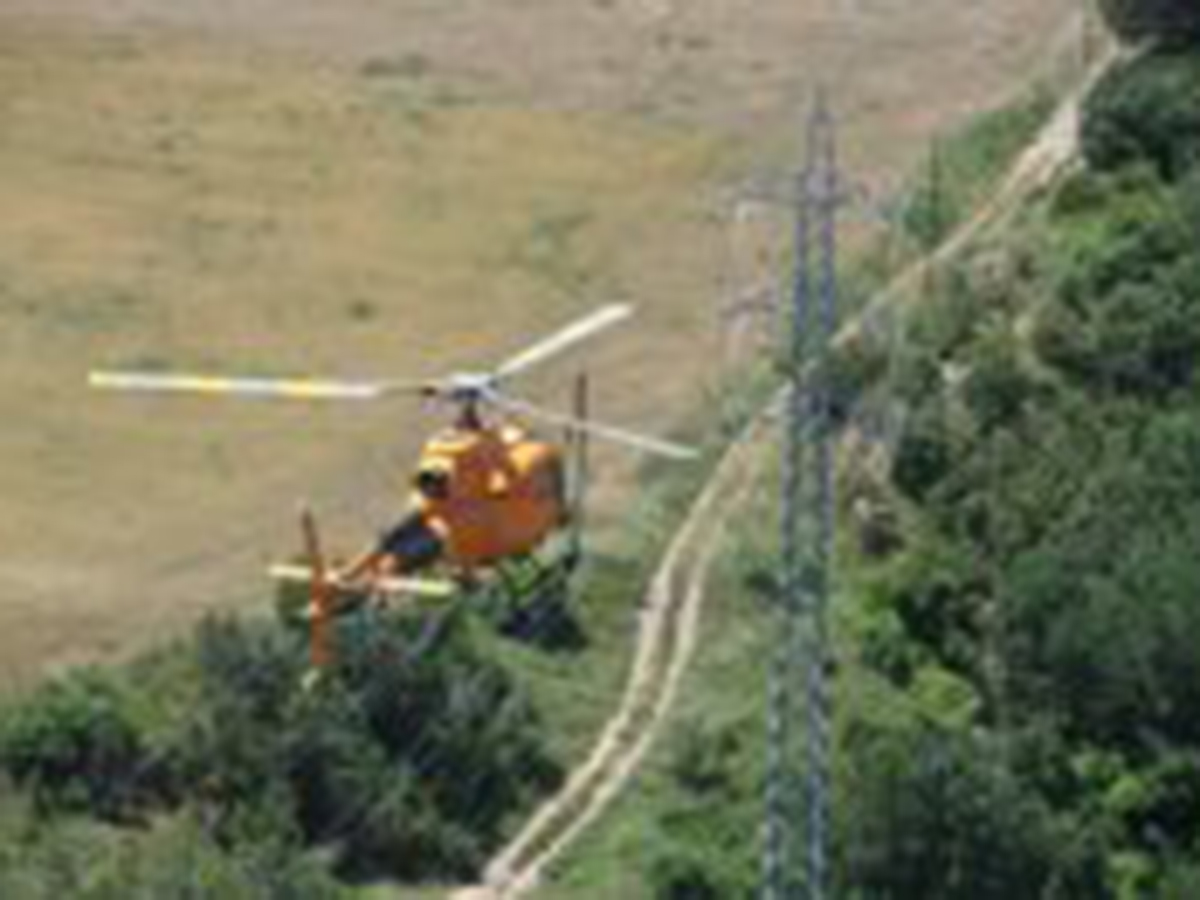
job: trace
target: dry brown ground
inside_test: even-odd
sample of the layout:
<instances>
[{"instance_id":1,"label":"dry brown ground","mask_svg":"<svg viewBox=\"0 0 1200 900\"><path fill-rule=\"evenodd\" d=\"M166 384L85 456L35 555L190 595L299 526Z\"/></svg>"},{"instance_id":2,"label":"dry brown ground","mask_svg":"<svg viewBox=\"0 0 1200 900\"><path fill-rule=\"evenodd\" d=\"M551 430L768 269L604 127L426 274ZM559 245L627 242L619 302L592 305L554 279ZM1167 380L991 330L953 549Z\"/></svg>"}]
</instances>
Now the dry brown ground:
<instances>
[{"instance_id":1,"label":"dry brown ground","mask_svg":"<svg viewBox=\"0 0 1200 900\"><path fill-rule=\"evenodd\" d=\"M966 3L956 0L345 0L335 3L306 0L7 0L0 15L125 34L131 30L201 34L250 47L295 50L330 63L412 62L469 78L495 96L527 105L653 113L724 128L733 126L745 137L776 142L797 114L797 105L819 80L833 91L857 138L878 154L912 155L911 139L922 141L950 115L968 111L1031 72L1050 41L1059 39L1066 15L1085 5L1078 0L982 0Z\"/></svg>"},{"instance_id":2,"label":"dry brown ground","mask_svg":"<svg viewBox=\"0 0 1200 900\"><path fill-rule=\"evenodd\" d=\"M418 374L492 358L589 305L624 295L644 309L637 327L608 339L589 356L603 378L601 407L609 417L656 429L688 407L711 368L710 314L720 274L716 188L741 171L787 158L800 100L819 77L829 86L846 123L849 155L857 171L882 183L911 163L933 131L1002 98L1062 39L1069 0L841 0L595 0L420 0L317 2L298 0L6 0L0 14L0 435L0 685L52 666L128 649L177 629L207 607L261 604L260 564L291 544L290 508L303 493L323 502L340 534L358 534L389 516L396 470L432 422L403 405L371 412L92 397L80 388L90 364L164 363L261 371ZM605 470L610 507L630 464L609 456ZM533 394L546 400L563 366L534 381Z\"/></svg>"}]
</instances>

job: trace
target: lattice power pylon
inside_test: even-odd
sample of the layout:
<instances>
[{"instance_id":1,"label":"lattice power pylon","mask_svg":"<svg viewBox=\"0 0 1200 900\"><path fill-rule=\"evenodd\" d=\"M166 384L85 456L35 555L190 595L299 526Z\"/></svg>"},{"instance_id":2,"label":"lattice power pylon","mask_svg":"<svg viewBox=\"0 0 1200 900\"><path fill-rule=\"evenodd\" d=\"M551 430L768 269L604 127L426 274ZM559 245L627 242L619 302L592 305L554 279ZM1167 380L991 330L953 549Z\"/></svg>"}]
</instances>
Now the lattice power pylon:
<instances>
[{"instance_id":1,"label":"lattice power pylon","mask_svg":"<svg viewBox=\"0 0 1200 900\"><path fill-rule=\"evenodd\" d=\"M797 181L795 242L790 317L783 357L789 383L782 417L784 446L781 509L781 561L779 614L784 618L770 671L768 690L769 721L765 843L761 896L766 900L824 900L829 896L832 810L830 648L828 617L834 532L833 421L828 359L836 325L838 208L842 200L835 121L823 97L817 100L809 121L805 164Z\"/></svg>"}]
</instances>

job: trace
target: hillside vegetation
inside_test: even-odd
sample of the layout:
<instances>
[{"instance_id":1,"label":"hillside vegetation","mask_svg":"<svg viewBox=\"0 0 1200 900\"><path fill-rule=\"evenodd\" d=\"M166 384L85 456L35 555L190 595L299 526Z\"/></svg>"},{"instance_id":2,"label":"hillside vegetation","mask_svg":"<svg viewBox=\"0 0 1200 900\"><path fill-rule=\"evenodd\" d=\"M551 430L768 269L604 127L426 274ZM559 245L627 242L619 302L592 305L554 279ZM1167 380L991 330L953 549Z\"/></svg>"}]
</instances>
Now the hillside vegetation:
<instances>
[{"instance_id":1,"label":"hillside vegetation","mask_svg":"<svg viewBox=\"0 0 1200 900\"><path fill-rule=\"evenodd\" d=\"M849 898L1121 900L1200 897L1200 642L1196 587L1200 580L1200 210L1200 55L1175 33L1105 76L1086 105L1080 168L1004 230L932 281L879 368L886 372L856 398L839 398L848 415L841 476L844 520L837 614L836 896ZM762 670L775 626L756 592L775 559L769 532L743 528L720 587L679 723L641 784L542 894L552 898L652 897L661 900L755 897L764 784ZM881 409L904 423L896 439L865 427ZM771 523L770 491L742 521Z\"/></svg>"},{"instance_id":2,"label":"hillside vegetation","mask_svg":"<svg viewBox=\"0 0 1200 900\"><path fill-rule=\"evenodd\" d=\"M875 486L890 509L888 540L863 540L855 579L862 614L852 639L856 659L891 695L888 712L855 709L843 732L843 862L849 896L894 897L1182 898L1200 892L1200 849L1194 835L1200 808L1200 649L1197 645L1200 519L1200 169L1200 136L1196 116L1200 57L1173 34L1171 46L1151 50L1105 77L1088 104L1083 133L1084 166L1003 239L983 248L941 283L941 291L913 323L883 391L907 413L887 483Z\"/></svg>"},{"instance_id":3,"label":"hillside vegetation","mask_svg":"<svg viewBox=\"0 0 1200 900\"><path fill-rule=\"evenodd\" d=\"M312 692L301 687L306 659L303 635L265 623L208 622L190 642L120 672L83 672L50 684L5 714L0 755L13 787L26 802L25 822L14 818L0 863L0 896L29 898L186 897L190 886L201 886L205 897L335 896L344 884L388 878L414 882L472 877L509 822L559 778L533 708L510 674L482 654L463 615L445 614L430 621L378 616L345 654L338 671ZM21 810L10 795L3 806L11 818Z\"/></svg>"},{"instance_id":4,"label":"hillside vegetation","mask_svg":"<svg viewBox=\"0 0 1200 900\"><path fill-rule=\"evenodd\" d=\"M1099 4L1110 26L1120 35L1128 40L1186 45L1200 35L1200 11L1188 0L1099 0Z\"/></svg>"}]
</instances>

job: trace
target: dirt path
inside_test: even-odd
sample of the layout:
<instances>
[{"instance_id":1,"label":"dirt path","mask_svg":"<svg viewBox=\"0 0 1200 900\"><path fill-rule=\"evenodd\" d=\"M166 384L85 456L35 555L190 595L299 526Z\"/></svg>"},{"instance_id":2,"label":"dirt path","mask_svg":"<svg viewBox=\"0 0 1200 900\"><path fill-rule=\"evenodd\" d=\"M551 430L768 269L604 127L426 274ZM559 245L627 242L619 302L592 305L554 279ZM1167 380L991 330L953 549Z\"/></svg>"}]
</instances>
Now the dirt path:
<instances>
[{"instance_id":1,"label":"dirt path","mask_svg":"<svg viewBox=\"0 0 1200 900\"><path fill-rule=\"evenodd\" d=\"M644 608L636 660L621 706L604 730L590 757L487 868L484 885L456 891L452 900L513 900L527 895L537 887L542 874L602 812L628 782L644 758L668 713L696 645L709 571L727 519L751 490L769 444L773 409L778 405L778 395L731 445L670 546L651 585ZM1115 50L1106 51L1017 161L991 199L932 255L908 269L868 307L871 311L906 298L930 269L950 261L988 230L1003 222L1023 201L1048 187L1075 159L1081 99L1117 56ZM849 341L860 331L865 312L840 330L837 343Z\"/></svg>"}]
</instances>

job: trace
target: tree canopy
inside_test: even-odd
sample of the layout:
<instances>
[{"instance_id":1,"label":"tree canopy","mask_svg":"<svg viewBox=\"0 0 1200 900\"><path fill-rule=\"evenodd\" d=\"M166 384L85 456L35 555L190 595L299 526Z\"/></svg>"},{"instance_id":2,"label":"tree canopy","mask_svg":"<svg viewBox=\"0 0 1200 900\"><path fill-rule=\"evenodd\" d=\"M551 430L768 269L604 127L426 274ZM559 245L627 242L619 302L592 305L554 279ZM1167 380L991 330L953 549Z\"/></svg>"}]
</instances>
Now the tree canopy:
<instances>
[{"instance_id":1,"label":"tree canopy","mask_svg":"<svg viewBox=\"0 0 1200 900\"><path fill-rule=\"evenodd\" d=\"M1129 41L1141 41L1148 40L1163 43L1191 43L1200 39L1200 8L1191 0L1101 0L1101 8L1107 20L1116 33Z\"/></svg>"}]
</instances>

